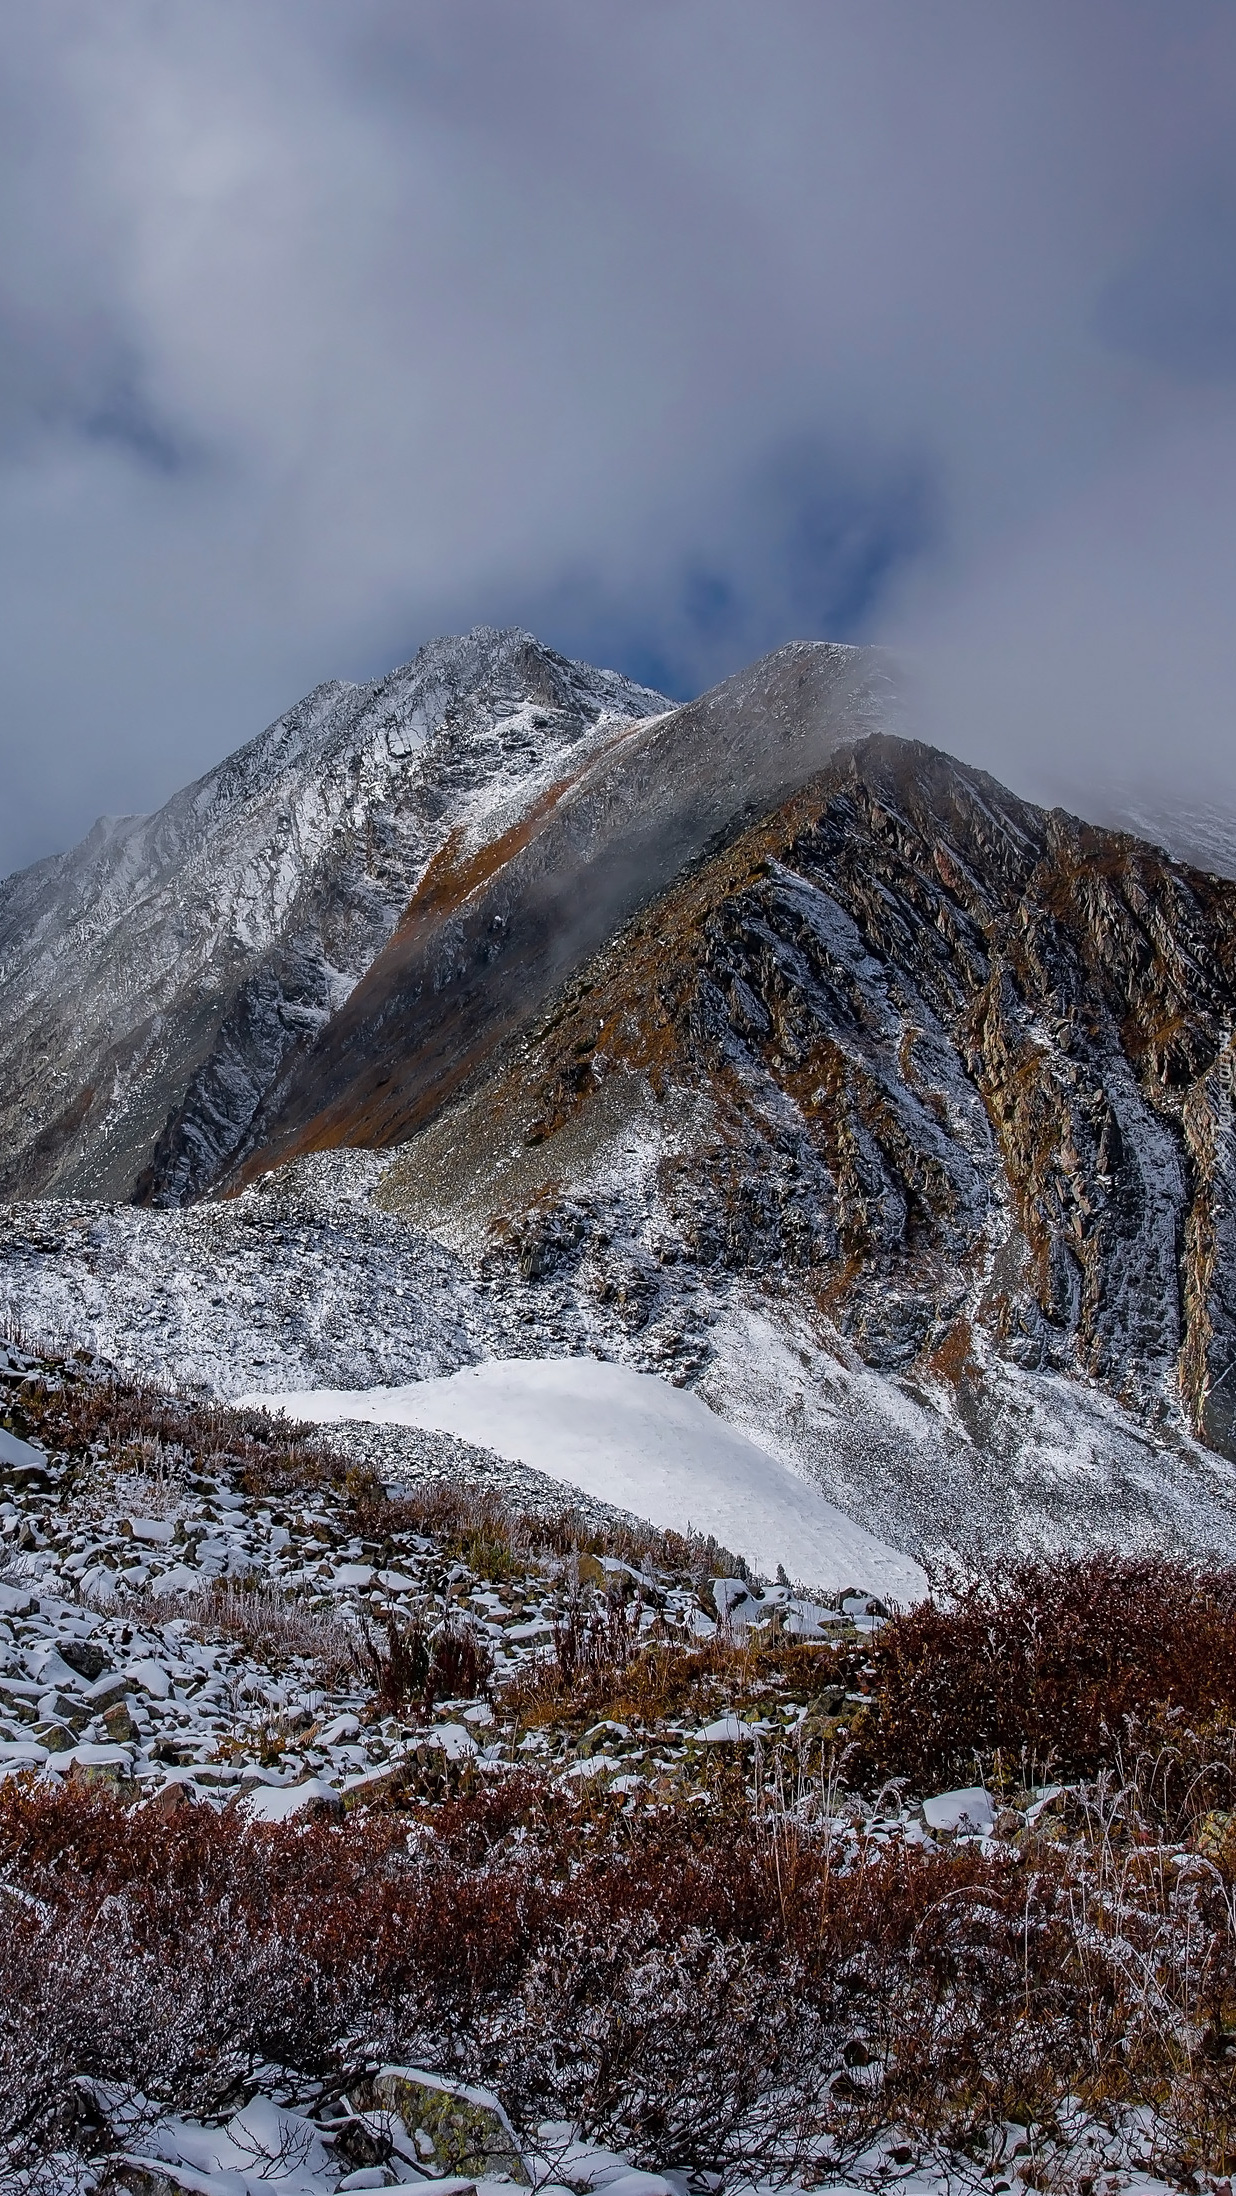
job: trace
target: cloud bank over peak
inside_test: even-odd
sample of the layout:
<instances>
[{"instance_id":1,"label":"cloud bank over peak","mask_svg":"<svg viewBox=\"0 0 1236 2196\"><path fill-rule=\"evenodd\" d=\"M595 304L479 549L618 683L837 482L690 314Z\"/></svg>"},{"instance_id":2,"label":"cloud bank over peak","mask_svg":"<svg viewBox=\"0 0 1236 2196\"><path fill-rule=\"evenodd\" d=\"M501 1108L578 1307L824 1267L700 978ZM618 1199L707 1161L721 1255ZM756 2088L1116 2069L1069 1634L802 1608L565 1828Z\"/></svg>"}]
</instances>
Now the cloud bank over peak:
<instances>
[{"instance_id":1,"label":"cloud bank over peak","mask_svg":"<svg viewBox=\"0 0 1236 2196\"><path fill-rule=\"evenodd\" d=\"M520 621L560 646L687 694L788 637L889 638L911 653L933 735L1046 795L1158 771L1219 795L1233 771L1231 600L1236 530L1236 16L1217 0L1000 11L958 0L925 11L906 0L786 0L770 17L732 0L418 0L222 0L206 13L178 0L67 0L53 12L0 0L5 59L0 99L0 621L3 685L0 870L70 841L102 810L151 807L323 677L376 672L439 630Z\"/></svg>"}]
</instances>

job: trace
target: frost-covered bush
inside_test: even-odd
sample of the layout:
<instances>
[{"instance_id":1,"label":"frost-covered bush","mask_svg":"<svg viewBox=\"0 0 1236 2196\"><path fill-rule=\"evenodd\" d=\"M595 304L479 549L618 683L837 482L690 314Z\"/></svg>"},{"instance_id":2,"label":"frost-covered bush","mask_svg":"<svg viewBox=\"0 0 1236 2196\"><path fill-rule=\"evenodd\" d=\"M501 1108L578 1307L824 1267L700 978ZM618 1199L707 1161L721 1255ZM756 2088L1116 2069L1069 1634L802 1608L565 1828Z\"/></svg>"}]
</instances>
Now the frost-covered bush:
<instances>
[{"instance_id":1,"label":"frost-covered bush","mask_svg":"<svg viewBox=\"0 0 1236 2196\"><path fill-rule=\"evenodd\" d=\"M1070 2096L1101 2115L1152 2100L1169 2162L1180 2171L1228 2172L1236 2140L1229 2040L1236 2026L1235 1837L1202 1854L1148 1846L1131 1822L1118 1837L1102 1792L1080 1802L1083 1819L1012 1847L939 1849L842 1830L837 1816L756 1806L736 1776L719 1781L708 1804L641 1806L518 1774L434 1808L285 1826L249 1824L238 1810L184 1807L167 1819L96 1790L9 1784L0 1791L0 1882L12 1925L0 1932L0 2137L27 2150L52 2139L72 2072L134 2083L150 2096L208 2113L236 2100L251 2069L270 2062L326 2076L377 2052L495 2085L523 2123L567 2118L653 2162L711 2169L857 2155L881 2128L962 2147L1011 2119L1048 2126Z\"/></svg>"},{"instance_id":2,"label":"frost-covered bush","mask_svg":"<svg viewBox=\"0 0 1236 2196\"><path fill-rule=\"evenodd\" d=\"M1163 1708L1192 1723L1236 1716L1236 1567L1214 1567L1169 1556L1102 1554L1021 1564L987 1580L956 1582L948 1598L922 1603L884 1626L872 1646L871 1704L861 1736L863 1760L871 1769L906 1776L918 1791L973 1778L976 1759L986 1768L998 1752L1010 1774L1023 1769L1025 1782L1092 1773L1104 1767L1128 1769L1145 1742L1146 1721Z\"/></svg>"}]
</instances>

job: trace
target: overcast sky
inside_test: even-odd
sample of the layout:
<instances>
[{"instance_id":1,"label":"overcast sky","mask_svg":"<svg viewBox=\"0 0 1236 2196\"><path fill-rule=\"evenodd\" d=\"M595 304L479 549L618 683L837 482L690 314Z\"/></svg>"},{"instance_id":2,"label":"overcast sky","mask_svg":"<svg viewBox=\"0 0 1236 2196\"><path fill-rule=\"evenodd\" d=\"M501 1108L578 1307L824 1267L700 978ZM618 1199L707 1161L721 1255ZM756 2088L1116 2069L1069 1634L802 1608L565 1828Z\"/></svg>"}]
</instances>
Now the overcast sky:
<instances>
[{"instance_id":1,"label":"overcast sky","mask_svg":"<svg viewBox=\"0 0 1236 2196\"><path fill-rule=\"evenodd\" d=\"M325 677L374 675L441 630L522 622L556 645L688 695L792 636L893 640L912 661L933 735L1038 795L1150 777L1179 794L1236 796L1236 9L1230 0L1021 0L172 0L0 0L0 872L73 841L98 813L153 807Z\"/></svg>"}]
</instances>

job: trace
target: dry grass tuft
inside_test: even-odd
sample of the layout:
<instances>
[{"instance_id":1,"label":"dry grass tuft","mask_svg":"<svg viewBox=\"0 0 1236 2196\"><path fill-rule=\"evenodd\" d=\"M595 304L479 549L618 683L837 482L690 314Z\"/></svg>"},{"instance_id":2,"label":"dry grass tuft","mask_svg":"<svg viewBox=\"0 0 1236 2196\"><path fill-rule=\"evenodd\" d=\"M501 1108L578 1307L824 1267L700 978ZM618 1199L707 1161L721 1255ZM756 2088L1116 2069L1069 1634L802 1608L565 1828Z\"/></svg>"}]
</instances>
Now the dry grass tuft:
<instances>
[{"instance_id":1,"label":"dry grass tuft","mask_svg":"<svg viewBox=\"0 0 1236 2196\"><path fill-rule=\"evenodd\" d=\"M640 1624L642 1602L611 1593L602 1603L573 1598L553 1633L551 1653L523 1668L503 1690L503 1702L526 1725L550 1722L584 1723L607 1718L650 1725L676 1714L714 1712L719 1701L757 1703L763 1694L811 1700L825 1688L840 1701L850 1669L864 1649L822 1650L787 1639L773 1630L728 1637L723 1633L692 1647L657 1623L645 1631Z\"/></svg>"},{"instance_id":2,"label":"dry grass tuft","mask_svg":"<svg viewBox=\"0 0 1236 2196\"><path fill-rule=\"evenodd\" d=\"M313 1667L322 1687L357 1685L367 1676L369 1667L360 1630L335 1610L315 1608L272 1586L250 1587L219 1579L210 1586L187 1592L160 1593L156 1584L117 1602L96 1588L88 1603L102 1612L118 1606L128 1621L153 1631L177 1620L203 1642L232 1642L273 1670L297 1660Z\"/></svg>"},{"instance_id":3,"label":"dry grass tuft","mask_svg":"<svg viewBox=\"0 0 1236 2196\"><path fill-rule=\"evenodd\" d=\"M747 1575L744 1561L710 1538L684 1535L616 1520L600 1529L571 1505L550 1513L525 1509L488 1490L480 1490L461 1479L447 1479L424 1484L392 1499L376 1483L357 1490L351 1504L354 1528L365 1540L392 1545L402 1533L434 1538L445 1555L467 1562L481 1576L493 1579L521 1575L545 1557L607 1556L634 1566L704 1583L718 1575Z\"/></svg>"},{"instance_id":4,"label":"dry grass tuft","mask_svg":"<svg viewBox=\"0 0 1236 2196\"><path fill-rule=\"evenodd\" d=\"M414 1612L400 1619L388 1614L383 1635L362 1627L362 1652L377 1705L383 1713L429 1715L439 1700L473 1699L488 1690L493 1664L489 1649L466 1619L454 1614L435 1627L422 1612Z\"/></svg>"},{"instance_id":5,"label":"dry grass tuft","mask_svg":"<svg viewBox=\"0 0 1236 2196\"><path fill-rule=\"evenodd\" d=\"M70 1356L44 1357L39 1375L25 1380L7 1400L7 1415L15 1431L77 1458L106 1456L113 1464L131 1464L158 1453L175 1469L236 1477L254 1494L272 1494L328 1484L344 1485L352 1468L320 1445L315 1426L290 1426L261 1411L168 1397L142 1382L100 1372ZM353 1475L358 1489L369 1484L368 1475Z\"/></svg>"}]
</instances>

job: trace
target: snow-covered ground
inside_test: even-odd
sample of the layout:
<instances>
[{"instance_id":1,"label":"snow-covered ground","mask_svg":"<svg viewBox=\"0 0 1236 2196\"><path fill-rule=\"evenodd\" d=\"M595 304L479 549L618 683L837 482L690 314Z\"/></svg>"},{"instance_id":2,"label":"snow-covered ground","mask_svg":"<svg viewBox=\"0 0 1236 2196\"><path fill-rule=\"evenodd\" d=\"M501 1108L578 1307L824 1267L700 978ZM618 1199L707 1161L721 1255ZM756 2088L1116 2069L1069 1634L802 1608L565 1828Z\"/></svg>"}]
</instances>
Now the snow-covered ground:
<instances>
[{"instance_id":1,"label":"snow-covered ground","mask_svg":"<svg viewBox=\"0 0 1236 2196\"><path fill-rule=\"evenodd\" d=\"M432 2160L432 2147L406 2099L435 2092L470 2109L470 2123L510 2129L497 2097L417 2070L383 2069L374 2086L384 2099L378 2109L357 2109L351 2100L260 2091L223 2125L142 2110L145 2101L90 2085L120 2128L126 2115L143 2126L115 2159L121 2170L110 2186L171 2188L190 2196L262 2196L273 2187L282 2196L334 2196L335 2191L429 2184L443 2196L506 2196L527 2186L547 2196L701 2196L717 2177L640 2170L632 2156L585 2139L567 2122L542 2123L529 2150L493 2158L503 2171L453 2173ZM1020 2127L997 2130L984 2179L1020 2192L1034 2187L1046 2158L1060 2173L1060 2186L1076 2185L1087 2168L1090 2187L1097 2182L1114 2196L1169 2196L1169 2184L1122 2158L1107 2131L1092 2127L1078 2113L1071 2142L1020 2146L1038 2156L1013 2155ZM953 2196L958 2189L984 2185L968 2158L915 2157L907 2170L904 2153L892 2136L862 2156L852 2177L829 2172L825 2185L837 2196L869 2196L872 2189L895 2189L899 2196ZM732 2178L725 2185L732 2196L801 2196L799 2183ZM385 2152L385 2164L340 2173L353 2153L369 2155L371 2148ZM393 2093L405 2100L402 2115L385 2102ZM489 2140L516 2142L514 2134L493 2134ZM66 2171L61 2186L75 2187Z\"/></svg>"},{"instance_id":2,"label":"snow-covered ground","mask_svg":"<svg viewBox=\"0 0 1236 2196\"><path fill-rule=\"evenodd\" d=\"M792 1578L832 1590L858 1584L903 1603L926 1595L927 1577L917 1564L830 1505L818 1490L716 1415L698 1396L631 1368L587 1357L497 1360L400 1387L254 1394L242 1400L314 1422L373 1421L454 1433L669 1529L710 1534L771 1576L781 1564Z\"/></svg>"},{"instance_id":3,"label":"snow-covered ground","mask_svg":"<svg viewBox=\"0 0 1236 2196\"><path fill-rule=\"evenodd\" d=\"M553 1482L416 1424L345 1423L373 1449L371 1471L399 1449L428 1492L476 1485L478 1509L422 1513L395 1484L388 1505L336 1471L288 1481L282 1441L232 1456L225 1421L203 1428L169 1413L157 1438L95 1420L91 1441L56 1442L99 1379L97 1367L50 1368L13 1346L0 1347L0 1410L31 1430L0 1438L0 1775L25 1791L108 1782L139 1817L208 1808L259 1824L321 1823L396 1805L414 1818L464 1788L532 1774L567 1807L584 1791L617 1795L625 1809L706 1804L720 1755L759 1792L816 1793L816 1762L853 1726L855 1673L881 1620L861 1601L830 1610L700 1569L703 1548L676 1571L674 1550L586 1534L599 1555L485 1518L491 1466L553 1501ZM251 2069L226 2123L180 2115L117 2082L73 2076L75 2145L11 2181L16 2196L277 2196L304 2196L432 2182L440 2196L507 2196L529 2182L544 2196L717 2196L714 2175L690 2175L645 2142L636 2155L597 2147L564 2121L523 2128L523 2157L497 2102L409 2068L379 2070L364 2046L345 2087L266 2064ZM496 1365L418 1388L473 1397L472 1426L615 1498L668 1504L667 1485L689 1490L703 1458L714 1495L734 1483L726 1536L749 1542L744 1501L806 1499L786 1567L813 1575L830 1513L813 1491L686 1393L614 1365L563 1360ZM958 2189L1096 2188L1101 2196L1165 2196L1150 2117L1139 2108L1100 2128L1070 2107L1052 2129L992 2128L988 2157L955 2158L886 2127L861 2158L810 2175L845 2195L955 2196ZM895 1838L936 1853L955 1838L998 1856L1062 1795L1057 1786L1005 1800L978 1787L919 1795L886 1785L875 1800L819 1785L832 1862L843 1873ZM690 1685L619 1721L544 1684L569 1627L583 1622L595 1636L683 1651ZM439 1692L377 1693L383 1641L418 1633L452 1645ZM443 2128L425 2104L447 2089L467 2110L468 2155L436 2145ZM870 1538L842 1518L857 1581L891 1592ZM749 2183L736 2174L726 2196L796 2196L797 2182Z\"/></svg>"},{"instance_id":4,"label":"snow-covered ground","mask_svg":"<svg viewBox=\"0 0 1236 2196\"><path fill-rule=\"evenodd\" d=\"M777 1585L758 1596L738 1579L700 1577L701 1550L671 1570L608 1555L581 1578L577 1556L546 1545L507 1551L473 1539L481 1570L464 1561L452 1529L422 1531L396 1484L390 1511L358 1512L339 1473L278 1493L253 1483L218 1451L204 1470L199 1441L96 1442L83 1454L5 1434L0 1442L0 1783L10 1776L106 1778L130 1795L151 1798L175 1785L182 1800L241 1803L263 1820L303 1811L339 1813L448 1760L500 1776L527 1759L577 1775L575 1739L522 1729L503 1692L550 1655L572 1608L609 1609L610 1587L637 1597L630 1623L690 1648L717 1635L770 1626L815 1643L823 1659L879 1623L866 1599L887 1582L862 1549L840 1582L858 1589L857 1602L826 1609ZM374 1423L346 1429L364 1440L357 1464L409 1473L431 1499L447 1485L464 1492L465 1513L483 1528L495 1493L553 1520L570 1504L562 1482L472 1447L453 1434ZM797 1731L805 1702L761 1697L753 1721L726 1686L646 1743L612 1725L605 1753L588 1752L587 1775L618 1773L638 1783L716 1744L771 1743ZM379 1700L374 1645L390 1628L473 1643L446 1690ZM628 1554L639 1553L639 1525L624 1512L585 1494L576 1512L585 1536L614 1529ZM39 1379L40 1362L0 1344L0 1414ZM627 1416L628 1441L657 1437L656 1395ZM714 1419L712 1440L741 1454L751 1447ZM665 1389L688 1427L705 1406ZM756 1466L801 1484L755 1450Z\"/></svg>"},{"instance_id":5,"label":"snow-covered ground","mask_svg":"<svg viewBox=\"0 0 1236 2196\"><path fill-rule=\"evenodd\" d=\"M827 1325L790 1277L776 1283L656 1256L667 1221L657 1198L665 1146L645 1137L641 1131L604 1163L625 1249L604 1253L610 1263L526 1277L515 1257L496 1257L483 1226L405 1214L388 1191L399 1153L322 1152L270 1175L256 1190L174 1212L56 1200L0 1207L0 1321L10 1332L82 1349L157 1388L233 1402L243 1394L391 1388L436 1381L492 1359L595 1359L684 1383L730 1425L883 1543L943 1566L1094 1545L1229 1552L1236 1543L1236 1466L1169 1426L1146 1427L1096 1384L1015 1366L975 1329L970 1342L978 1381L964 1408L948 1380L894 1377L864 1363L845 1334Z\"/></svg>"}]
</instances>

